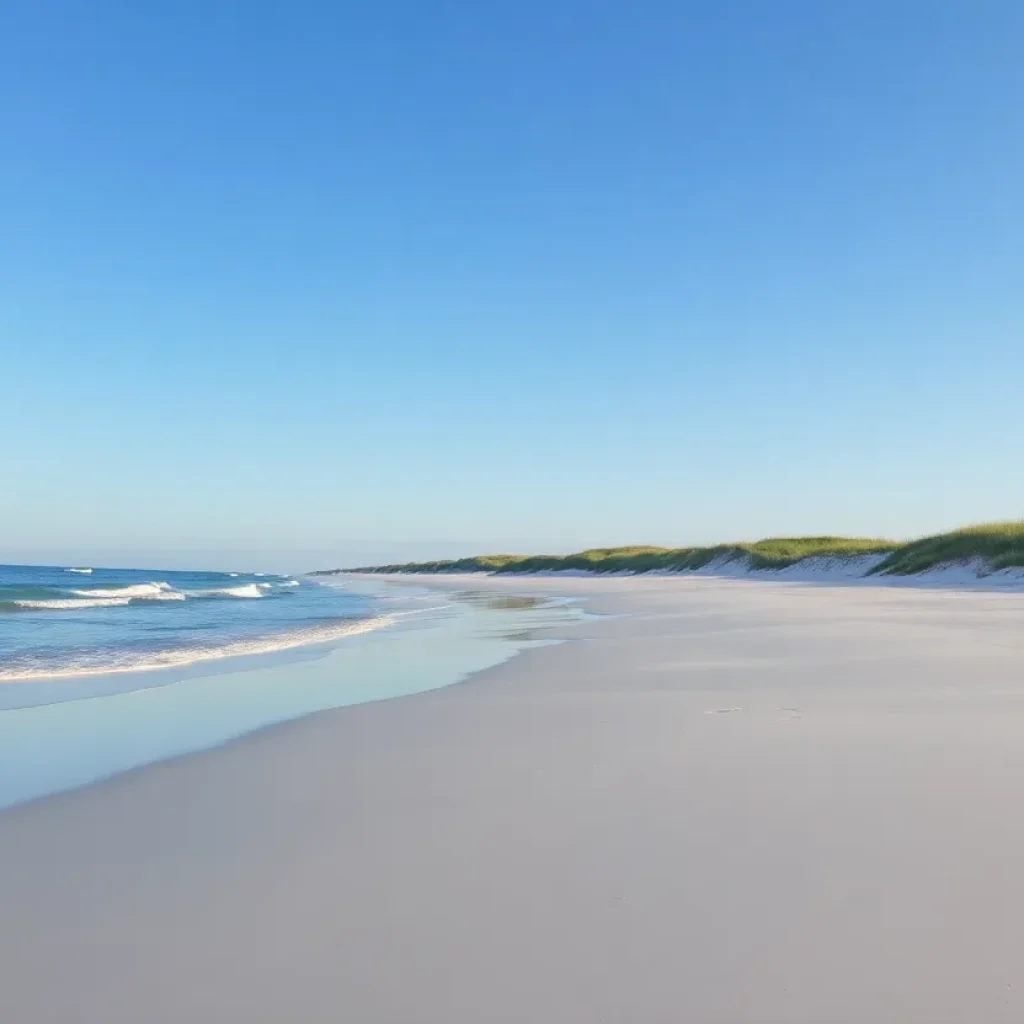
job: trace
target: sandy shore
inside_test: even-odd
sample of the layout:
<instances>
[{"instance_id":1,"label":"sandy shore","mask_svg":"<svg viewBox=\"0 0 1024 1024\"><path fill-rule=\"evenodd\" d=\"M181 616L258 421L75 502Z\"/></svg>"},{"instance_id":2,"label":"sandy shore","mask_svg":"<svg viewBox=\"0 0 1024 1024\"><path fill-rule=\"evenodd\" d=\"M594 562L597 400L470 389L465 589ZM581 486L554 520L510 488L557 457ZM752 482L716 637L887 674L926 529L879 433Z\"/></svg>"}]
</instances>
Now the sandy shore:
<instances>
[{"instance_id":1,"label":"sandy shore","mask_svg":"<svg viewBox=\"0 0 1024 1024\"><path fill-rule=\"evenodd\" d=\"M13 1024L347 1023L358 1024L847 1024L973 1024L1024 1020L1024 595L686 579L481 580L478 586L595 595L594 609L623 615L573 627L574 642L535 650L449 689L323 713L231 744L0 814L0 1018Z\"/></svg>"}]
</instances>

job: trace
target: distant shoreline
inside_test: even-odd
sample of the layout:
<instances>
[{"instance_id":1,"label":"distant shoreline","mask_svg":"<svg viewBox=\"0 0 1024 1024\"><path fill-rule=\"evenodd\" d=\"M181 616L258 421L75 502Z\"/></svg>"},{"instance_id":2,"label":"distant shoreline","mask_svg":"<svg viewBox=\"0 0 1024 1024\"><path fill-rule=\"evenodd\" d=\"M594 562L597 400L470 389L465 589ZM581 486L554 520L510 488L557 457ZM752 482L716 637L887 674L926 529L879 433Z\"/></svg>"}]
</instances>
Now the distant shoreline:
<instances>
[{"instance_id":1,"label":"distant shoreline","mask_svg":"<svg viewBox=\"0 0 1024 1024\"><path fill-rule=\"evenodd\" d=\"M707 574L734 575L795 569L803 569L814 574L846 577L887 576L919 576L926 573L953 571L958 577L980 579L996 574L1024 578L1024 521L1010 521L969 527L905 542L872 538L816 537L772 538L750 543L732 543L701 547L670 548L642 546L591 549L568 555L485 555L466 558L316 571L312 577L352 572L383 574L405 573L430 574L484 573L496 575L550 573L625 574L703 572Z\"/></svg>"}]
</instances>

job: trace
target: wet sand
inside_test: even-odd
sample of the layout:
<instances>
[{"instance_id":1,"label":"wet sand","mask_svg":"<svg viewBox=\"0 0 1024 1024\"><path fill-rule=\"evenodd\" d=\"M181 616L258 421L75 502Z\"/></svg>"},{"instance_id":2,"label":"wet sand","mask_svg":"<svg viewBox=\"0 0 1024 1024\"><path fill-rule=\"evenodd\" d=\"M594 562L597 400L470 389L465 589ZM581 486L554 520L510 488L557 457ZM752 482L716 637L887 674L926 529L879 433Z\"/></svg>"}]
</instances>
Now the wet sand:
<instances>
[{"instance_id":1,"label":"wet sand","mask_svg":"<svg viewBox=\"0 0 1024 1024\"><path fill-rule=\"evenodd\" d=\"M171 1022L353 1022L357 1024L649 1024L766 1024L1016 1022L1024 1018L1024 594L684 579L474 580L477 587L593 596L593 609L619 615L571 627L565 645L537 648L447 689L317 714L212 751L133 771L108 782L0 813L0 1019L21 1024L163 1024Z\"/></svg>"}]
</instances>

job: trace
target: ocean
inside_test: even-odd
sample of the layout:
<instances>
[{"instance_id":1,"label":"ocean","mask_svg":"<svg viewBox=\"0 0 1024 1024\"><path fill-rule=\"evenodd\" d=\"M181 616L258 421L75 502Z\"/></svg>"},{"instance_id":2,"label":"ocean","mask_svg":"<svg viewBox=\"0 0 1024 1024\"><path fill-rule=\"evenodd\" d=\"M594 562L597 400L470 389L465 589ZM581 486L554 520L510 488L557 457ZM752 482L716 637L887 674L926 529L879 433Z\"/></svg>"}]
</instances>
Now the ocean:
<instances>
[{"instance_id":1,"label":"ocean","mask_svg":"<svg viewBox=\"0 0 1024 1024\"><path fill-rule=\"evenodd\" d=\"M105 779L152 763L217 746L270 726L333 708L408 695L447 686L550 639L550 629L579 621L584 613L575 604L511 593L504 595L439 587L403 581L239 573L109 569L85 566L44 567L4 566L0 568L0 809Z\"/></svg>"},{"instance_id":2,"label":"ocean","mask_svg":"<svg viewBox=\"0 0 1024 1024\"><path fill-rule=\"evenodd\" d=\"M0 682L95 675L184 666L229 657L265 653L334 640L377 625L372 600L337 587L330 587L292 576L237 572L200 572L72 567L0 566Z\"/></svg>"}]
</instances>

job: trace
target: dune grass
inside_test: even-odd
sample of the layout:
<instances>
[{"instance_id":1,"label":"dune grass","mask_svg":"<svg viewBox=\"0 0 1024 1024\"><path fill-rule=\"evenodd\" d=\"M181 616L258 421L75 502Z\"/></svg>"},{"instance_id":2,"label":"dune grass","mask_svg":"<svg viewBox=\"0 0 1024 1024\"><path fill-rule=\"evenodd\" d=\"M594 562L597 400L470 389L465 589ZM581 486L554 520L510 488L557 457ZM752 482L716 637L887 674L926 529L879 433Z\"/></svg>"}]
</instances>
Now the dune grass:
<instances>
[{"instance_id":1,"label":"dune grass","mask_svg":"<svg viewBox=\"0 0 1024 1024\"><path fill-rule=\"evenodd\" d=\"M696 570L714 561L726 562L745 558L752 569L781 569L808 557L849 557L872 554L889 554L898 546L893 542L875 539L824 537L773 538L751 543L726 544L708 547L668 548L645 546L591 549L570 555L535 555L531 556L493 555L450 560L365 567L348 571L390 573L453 573L482 572L502 574L579 570L601 573Z\"/></svg>"},{"instance_id":2,"label":"dune grass","mask_svg":"<svg viewBox=\"0 0 1024 1024\"><path fill-rule=\"evenodd\" d=\"M491 555L439 561L363 567L345 570L329 570L325 573L343 572L406 573L480 573L507 574L578 570L600 573L697 570L715 561L723 564L742 559L750 569L781 569L811 557L842 559L868 555L886 556L867 574L914 575L948 564L976 561L982 574L1010 567L1024 567L1024 520L977 525L904 543L878 539L823 536L817 537L772 538L750 543L737 543L703 547L672 548L641 546L590 549L569 555Z\"/></svg>"},{"instance_id":3,"label":"dune grass","mask_svg":"<svg viewBox=\"0 0 1024 1024\"><path fill-rule=\"evenodd\" d=\"M741 559L752 569L781 569L811 557L846 558L868 555L886 556L868 574L915 575L947 564L976 562L982 574L1010 567L1024 567L1024 520L972 526L907 542L826 536L814 537L771 538L751 543L737 543L703 547L668 548L651 546L595 548L568 555L489 555L450 560L365 567L345 570L327 570L324 574L346 571L384 573L480 573L507 574L578 570L600 573L696 570L715 562L723 564Z\"/></svg>"},{"instance_id":4,"label":"dune grass","mask_svg":"<svg viewBox=\"0 0 1024 1024\"><path fill-rule=\"evenodd\" d=\"M915 575L945 564L981 560L990 572L1011 567L1024 566L1024 521L1009 521L968 527L938 535L922 538L900 546L872 571L876 574Z\"/></svg>"}]
</instances>

